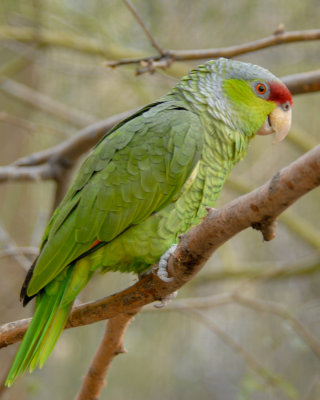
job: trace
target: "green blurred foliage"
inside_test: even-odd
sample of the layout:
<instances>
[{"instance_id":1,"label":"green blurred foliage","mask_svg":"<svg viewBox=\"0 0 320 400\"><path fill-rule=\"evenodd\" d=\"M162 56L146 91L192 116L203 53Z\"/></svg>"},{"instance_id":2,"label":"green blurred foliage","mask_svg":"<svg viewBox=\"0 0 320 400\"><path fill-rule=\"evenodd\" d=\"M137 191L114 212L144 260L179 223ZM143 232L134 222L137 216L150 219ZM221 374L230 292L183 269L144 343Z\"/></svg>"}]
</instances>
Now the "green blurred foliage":
<instances>
[{"instance_id":1,"label":"green blurred foliage","mask_svg":"<svg viewBox=\"0 0 320 400\"><path fill-rule=\"evenodd\" d=\"M75 134L78 128L18 100L1 89L3 80L7 76L36 90L72 108L99 119L151 102L174 85L179 75L200 62L179 63L166 71L135 77L132 65L110 70L102 66L104 60L143 54L154 54L154 50L125 4L117 0L31 0L1 0L0 5L0 112L6 111L12 118L0 118L0 159L2 165L10 164L18 158L54 145ZM114 362L101 398L134 400L153 399L281 400L294 399L316 400L320 398L319 359L285 321L275 316L259 313L234 304L205 310L206 314L256 358L269 372L281 378L279 385L272 386L250 368L243 359L203 325L178 312L150 312L138 315L126 335L125 344L130 354L119 356ZM192 49L219 47L239 44L270 35L282 22L288 30L319 28L320 9L318 0L272 0L266 1L244 0L221 1L217 0L135 0L134 4L163 48ZM320 262L319 250L285 225L280 223L276 240L264 244L256 231L243 232L220 249L201 273L204 277L211 272L220 271L224 279L197 279L181 290L178 297L204 296L234 290L242 281L228 279L232 272L251 268L256 273L261 269L299 263ZM102 335L104 322L64 332L45 368L18 380L13 388L3 393L3 399L70 399L74 396ZM18 246L37 246L51 211L55 187L53 182L6 183L0 186L0 225L11 239L0 236L2 250L12 243ZM320 336L319 272L308 276L274 280L255 281L245 286L246 295L283 304L299 318L315 337ZM304 150L288 141L272 147L272 138L259 137L253 142L246 160L237 166L231 177L234 181L243 180L255 187L267 180L280 168L296 159ZM319 42L304 42L280 46L245 55L238 59L262 65L280 76L319 68ZM17 299L25 273L15 258L1 258L0 303L0 323L31 316L33 305L23 309ZM319 142L320 93L295 96L293 126ZM104 276L97 274L82 293L80 300L85 301L104 296L125 287L134 281L135 277L110 273ZM95 54L61 46L39 46L36 39L43 31L64 37L76 36L78 43L90 40L101 45L104 50ZM311 193L292 207L292 211L320 235L319 190ZM2 35L1 27L34 29L34 42L18 42ZM0 351L0 376L4 376L14 354L16 345ZM238 196L239 192L227 185L218 202L218 206ZM33 129L27 129L24 121L33 122ZM19 118L21 123L13 123L14 118Z\"/></svg>"}]
</instances>

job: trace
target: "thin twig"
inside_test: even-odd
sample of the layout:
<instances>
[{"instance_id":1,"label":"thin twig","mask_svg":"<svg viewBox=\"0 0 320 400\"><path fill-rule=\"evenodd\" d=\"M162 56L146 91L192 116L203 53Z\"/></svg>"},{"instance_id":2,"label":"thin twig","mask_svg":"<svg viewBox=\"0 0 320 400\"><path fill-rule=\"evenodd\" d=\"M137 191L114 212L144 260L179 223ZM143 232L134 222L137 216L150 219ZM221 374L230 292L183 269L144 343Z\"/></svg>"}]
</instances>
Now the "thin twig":
<instances>
[{"instance_id":1,"label":"thin twig","mask_svg":"<svg viewBox=\"0 0 320 400\"><path fill-rule=\"evenodd\" d=\"M236 269L233 270L225 268L217 271L211 271L202 274L194 279L193 282L196 285L225 280L235 280L253 278L256 280L270 280L287 279L291 277L307 277L320 271L320 258L306 262L298 262L294 264L282 265L275 268L272 262L260 263L254 264L256 263L244 264L238 264Z\"/></svg>"},{"instance_id":2,"label":"thin twig","mask_svg":"<svg viewBox=\"0 0 320 400\"><path fill-rule=\"evenodd\" d=\"M15 260L23 269L27 271L28 270L30 266L30 262L25 256L22 251L19 251L19 248L10 236L8 232L0 225L0 242L5 244L6 246L6 251L12 252L12 256Z\"/></svg>"},{"instance_id":3,"label":"thin twig","mask_svg":"<svg viewBox=\"0 0 320 400\"><path fill-rule=\"evenodd\" d=\"M30 247L12 247L6 249L2 251L0 251L0 260L1 258L10 257L14 257L18 255L30 256L35 257L38 255L39 251L40 250L36 247L28 246Z\"/></svg>"},{"instance_id":4,"label":"thin twig","mask_svg":"<svg viewBox=\"0 0 320 400\"><path fill-rule=\"evenodd\" d=\"M274 314L283 319L288 321L295 331L310 348L320 359L320 344L319 340L312 335L297 318L293 317L282 305L276 303L246 298L236 293L232 295L233 300L242 305L250 308L258 312L262 311Z\"/></svg>"},{"instance_id":5,"label":"thin twig","mask_svg":"<svg viewBox=\"0 0 320 400\"><path fill-rule=\"evenodd\" d=\"M128 352L124 349L123 341L124 335L135 314L141 310L138 309L129 313L122 314L110 319L107 323L104 335L95 355L83 380L80 390L75 399L76 400L91 400L98 399L103 388L107 384L105 378L115 356L119 354Z\"/></svg>"},{"instance_id":6,"label":"thin twig","mask_svg":"<svg viewBox=\"0 0 320 400\"><path fill-rule=\"evenodd\" d=\"M228 305L236 303L244 307L252 309L260 313L264 312L272 314L288 322L291 326L293 330L314 353L320 358L320 342L303 324L298 318L293 315L281 304L269 301L265 301L257 299L253 299L239 294L238 290L231 292L226 292L221 294L203 297L180 299L176 300L160 310L162 312L178 311L186 309L198 310L211 309L215 307ZM156 312L155 308L149 305L144 308L142 312Z\"/></svg>"},{"instance_id":7,"label":"thin twig","mask_svg":"<svg viewBox=\"0 0 320 400\"><path fill-rule=\"evenodd\" d=\"M142 28L144 32L149 39L153 47L158 51L161 56L165 56L166 52L162 48L156 40L150 31L147 27L143 20L140 16L137 10L131 2L130 0L123 0L137 21Z\"/></svg>"},{"instance_id":8,"label":"thin twig","mask_svg":"<svg viewBox=\"0 0 320 400\"><path fill-rule=\"evenodd\" d=\"M256 359L242 346L237 342L226 332L219 327L213 320L208 318L201 312L191 308L180 308L179 312L180 311L184 312L188 315L208 328L212 332L219 337L222 341L245 361L247 365L269 385L276 386L280 386L284 380L280 377L272 373L267 369Z\"/></svg>"},{"instance_id":9,"label":"thin twig","mask_svg":"<svg viewBox=\"0 0 320 400\"><path fill-rule=\"evenodd\" d=\"M5 122L16 126L27 131L28 133L32 134L39 131L50 134L55 136L65 138L69 136L66 133L52 127L45 125L33 122L20 117L13 114L11 114L6 111L0 111L0 120Z\"/></svg>"}]
</instances>

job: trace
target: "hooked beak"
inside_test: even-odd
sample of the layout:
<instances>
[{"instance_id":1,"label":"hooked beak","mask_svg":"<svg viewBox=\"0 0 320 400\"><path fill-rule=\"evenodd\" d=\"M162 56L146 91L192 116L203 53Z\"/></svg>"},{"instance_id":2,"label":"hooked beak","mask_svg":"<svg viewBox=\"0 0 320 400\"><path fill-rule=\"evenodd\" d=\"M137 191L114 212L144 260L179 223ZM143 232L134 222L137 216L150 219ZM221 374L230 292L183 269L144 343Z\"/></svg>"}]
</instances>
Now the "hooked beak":
<instances>
[{"instance_id":1,"label":"hooked beak","mask_svg":"<svg viewBox=\"0 0 320 400\"><path fill-rule=\"evenodd\" d=\"M258 135L267 135L275 133L275 139L273 142L273 144L281 142L287 135L291 126L291 119L292 113L291 106L289 102L277 107L268 115L266 120L259 130L255 133Z\"/></svg>"}]
</instances>

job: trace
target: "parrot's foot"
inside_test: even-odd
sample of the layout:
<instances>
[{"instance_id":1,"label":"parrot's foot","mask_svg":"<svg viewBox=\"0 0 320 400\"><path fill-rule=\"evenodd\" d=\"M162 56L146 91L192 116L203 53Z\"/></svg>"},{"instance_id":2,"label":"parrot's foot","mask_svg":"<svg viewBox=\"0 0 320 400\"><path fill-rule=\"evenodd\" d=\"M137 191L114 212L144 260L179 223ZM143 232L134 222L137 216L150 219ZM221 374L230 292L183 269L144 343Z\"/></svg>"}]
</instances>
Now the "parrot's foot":
<instances>
[{"instance_id":1,"label":"parrot's foot","mask_svg":"<svg viewBox=\"0 0 320 400\"><path fill-rule=\"evenodd\" d=\"M173 244L161 257L158 264L157 276L163 281L166 282L172 282L174 278L172 277L168 278L168 271L167 269L168 261L170 257L175 251L178 245L177 244Z\"/></svg>"},{"instance_id":2,"label":"parrot's foot","mask_svg":"<svg viewBox=\"0 0 320 400\"><path fill-rule=\"evenodd\" d=\"M159 304L155 304L154 307L157 308L162 308L164 307L174 299L177 297L178 291L176 291L172 293L163 298Z\"/></svg>"}]
</instances>

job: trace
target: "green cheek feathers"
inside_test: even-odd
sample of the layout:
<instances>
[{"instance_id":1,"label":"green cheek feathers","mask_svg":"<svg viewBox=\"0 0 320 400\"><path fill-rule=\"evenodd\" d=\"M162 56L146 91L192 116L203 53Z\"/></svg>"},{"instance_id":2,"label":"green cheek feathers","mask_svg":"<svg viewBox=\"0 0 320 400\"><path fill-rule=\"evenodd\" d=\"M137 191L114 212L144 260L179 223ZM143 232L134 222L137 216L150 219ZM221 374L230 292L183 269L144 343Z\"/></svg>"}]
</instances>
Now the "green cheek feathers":
<instances>
[{"instance_id":1,"label":"green cheek feathers","mask_svg":"<svg viewBox=\"0 0 320 400\"><path fill-rule=\"evenodd\" d=\"M251 136L262 126L268 114L269 114L276 108L276 104L272 101L268 101L257 96L253 91L248 81L236 79L229 79L224 81L223 88L233 110L235 114L235 116L239 118L239 126L245 134Z\"/></svg>"}]
</instances>

